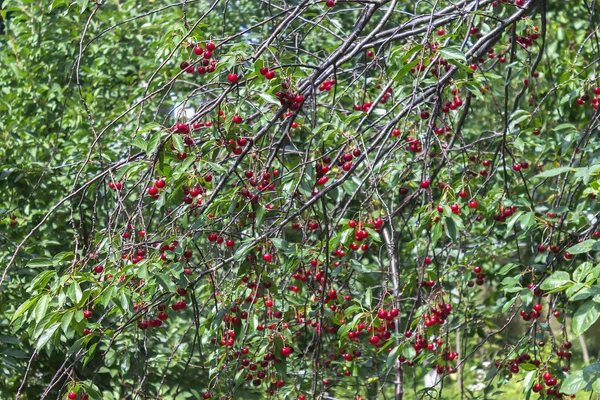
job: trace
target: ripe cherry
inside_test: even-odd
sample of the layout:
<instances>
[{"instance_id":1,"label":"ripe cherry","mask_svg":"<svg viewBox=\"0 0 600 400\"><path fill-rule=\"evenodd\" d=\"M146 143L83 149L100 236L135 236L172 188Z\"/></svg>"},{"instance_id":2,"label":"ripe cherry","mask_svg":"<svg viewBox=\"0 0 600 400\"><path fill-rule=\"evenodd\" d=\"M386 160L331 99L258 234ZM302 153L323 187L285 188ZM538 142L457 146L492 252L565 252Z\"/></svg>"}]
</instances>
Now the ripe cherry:
<instances>
[{"instance_id":1,"label":"ripe cherry","mask_svg":"<svg viewBox=\"0 0 600 400\"><path fill-rule=\"evenodd\" d=\"M68 398L72 400L76 399L77 398L77 394L74 392L69 392L68 394Z\"/></svg>"},{"instance_id":2,"label":"ripe cherry","mask_svg":"<svg viewBox=\"0 0 600 400\"><path fill-rule=\"evenodd\" d=\"M272 262L273 258L272 254L268 253L264 253L262 257L264 261L268 262Z\"/></svg>"},{"instance_id":3,"label":"ripe cherry","mask_svg":"<svg viewBox=\"0 0 600 400\"><path fill-rule=\"evenodd\" d=\"M425 180L421 181L420 187L424 189L427 189L430 185L430 181L428 180Z\"/></svg>"},{"instance_id":4,"label":"ripe cherry","mask_svg":"<svg viewBox=\"0 0 600 400\"><path fill-rule=\"evenodd\" d=\"M229 82L233 83L237 82L238 78L238 75L233 73L230 73L228 76L228 78Z\"/></svg>"},{"instance_id":5,"label":"ripe cherry","mask_svg":"<svg viewBox=\"0 0 600 400\"><path fill-rule=\"evenodd\" d=\"M83 312L83 316L85 319L89 319L92 315L92 312L88 310L84 310Z\"/></svg>"},{"instance_id":6,"label":"ripe cherry","mask_svg":"<svg viewBox=\"0 0 600 400\"><path fill-rule=\"evenodd\" d=\"M291 347L287 346L281 349L280 352L282 356L287 357L292 354L293 350Z\"/></svg>"},{"instance_id":7,"label":"ripe cherry","mask_svg":"<svg viewBox=\"0 0 600 400\"><path fill-rule=\"evenodd\" d=\"M208 42L206 46L206 49L210 51L213 51L216 47L216 45L214 43L210 42Z\"/></svg>"}]
</instances>

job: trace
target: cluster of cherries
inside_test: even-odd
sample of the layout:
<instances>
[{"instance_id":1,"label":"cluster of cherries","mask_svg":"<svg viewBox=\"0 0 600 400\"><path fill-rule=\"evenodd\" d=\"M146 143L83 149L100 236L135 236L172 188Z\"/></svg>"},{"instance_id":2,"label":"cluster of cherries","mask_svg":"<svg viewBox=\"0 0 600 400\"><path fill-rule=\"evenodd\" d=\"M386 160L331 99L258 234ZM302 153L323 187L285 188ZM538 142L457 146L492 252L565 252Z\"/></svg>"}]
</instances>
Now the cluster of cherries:
<instances>
[{"instance_id":1,"label":"cluster of cherries","mask_svg":"<svg viewBox=\"0 0 600 400\"><path fill-rule=\"evenodd\" d=\"M317 180L317 185L323 185L328 181L328 177L326 175L330 170L329 164L331 163L331 158L327 156L326 156L320 161L322 162L317 162L315 166L315 172Z\"/></svg>"},{"instance_id":2,"label":"cluster of cherries","mask_svg":"<svg viewBox=\"0 0 600 400\"><path fill-rule=\"evenodd\" d=\"M164 311L166 311L166 304L159 304L157 307L158 312L157 317L149 320L143 319L139 320L137 324L138 328L145 331L148 327L160 327L167 318L168 320L168 314ZM172 304L170 308L174 311L183 310L187 307L186 301L179 301ZM187 291L183 288L178 288L177 293L182 297L186 295ZM134 309L139 309L139 305L135 305Z\"/></svg>"},{"instance_id":3,"label":"cluster of cherries","mask_svg":"<svg viewBox=\"0 0 600 400\"><path fill-rule=\"evenodd\" d=\"M321 91L330 91L335 84L336 86L336 80L334 79L328 79L330 80L325 80L320 84L319 89Z\"/></svg>"},{"instance_id":4,"label":"cluster of cherries","mask_svg":"<svg viewBox=\"0 0 600 400\"><path fill-rule=\"evenodd\" d=\"M206 50L199 45L196 45L193 50L194 54L198 56L202 56L203 58L200 62L200 66L197 67L197 69L187 61L181 62L180 67L181 70L185 70L186 72L191 74L195 72L201 75L203 75L207 73L211 73L215 71L215 67L218 62L216 59L212 59L213 55L212 51L213 52L217 46L213 43L209 41L206 45Z\"/></svg>"},{"instance_id":5,"label":"cluster of cherries","mask_svg":"<svg viewBox=\"0 0 600 400\"><path fill-rule=\"evenodd\" d=\"M523 320L526 321L530 321L530 320L539 318L541 315L541 311L544 307L540 304L535 304L533 307L532 311L528 312L524 310L520 310L520 314Z\"/></svg>"},{"instance_id":6,"label":"cluster of cherries","mask_svg":"<svg viewBox=\"0 0 600 400\"><path fill-rule=\"evenodd\" d=\"M499 211L499 213L494 216L494 220L500 222L505 222L507 218L514 214L516 211L516 206L512 205L514 206L500 206Z\"/></svg>"},{"instance_id":7,"label":"cluster of cherries","mask_svg":"<svg viewBox=\"0 0 600 400\"><path fill-rule=\"evenodd\" d=\"M596 97L592 98L590 103L590 97L586 92L584 95L576 99L576 104L579 105L583 105L589 102L594 109L598 109L598 107L600 103L600 97ZM594 95L600 95L600 87L594 87L593 90Z\"/></svg>"},{"instance_id":8,"label":"cluster of cherries","mask_svg":"<svg viewBox=\"0 0 600 400\"><path fill-rule=\"evenodd\" d=\"M289 105L289 109L294 111L299 109L300 105L304 100L304 97L300 94L296 94L292 92L294 91L289 90L289 83L284 81L280 86L286 91L279 91L275 93L275 98L276 96L282 105Z\"/></svg>"},{"instance_id":9,"label":"cluster of cherries","mask_svg":"<svg viewBox=\"0 0 600 400\"><path fill-rule=\"evenodd\" d=\"M482 273L482 267L480 266L476 266L472 268L474 273L475 273L476 277L475 282L471 281L470 280L467 284L468 287L473 287L476 283L476 285L481 286L485 283L485 278L486 278L485 274Z\"/></svg>"},{"instance_id":10,"label":"cluster of cherries","mask_svg":"<svg viewBox=\"0 0 600 400\"><path fill-rule=\"evenodd\" d=\"M445 304L443 303L439 303L437 308L431 308L429 314L424 314L422 317L424 321L425 326L428 327L437 324L442 325L450 314L452 310L452 305L449 303Z\"/></svg>"},{"instance_id":11,"label":"cluster of cherries","mask_svg":"<svg viewBox=\"0 0 600 400\"><path fill-rule=\"evenodd\" d=\"M12 216L11 214L10 226L16 226L17 224L17 220L16 222L17 217L14 213Z\"/></svg>"}]
</instances>

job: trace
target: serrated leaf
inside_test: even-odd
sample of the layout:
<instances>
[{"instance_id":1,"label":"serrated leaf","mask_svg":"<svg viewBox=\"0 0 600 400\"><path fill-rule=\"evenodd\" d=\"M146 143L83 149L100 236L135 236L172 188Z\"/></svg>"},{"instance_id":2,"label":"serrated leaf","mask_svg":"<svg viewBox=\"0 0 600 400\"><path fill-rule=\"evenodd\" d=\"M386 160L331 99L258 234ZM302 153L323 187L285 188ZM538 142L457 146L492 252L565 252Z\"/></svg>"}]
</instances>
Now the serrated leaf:
<instances>
[{"instance_id":1,"label":"serrated leaf","mask_svg":"<svg viewBox=\"0 0 600 400\"><path fill-rule=\"evenodd\" d=\"M550 290L558 288L564 286L570 282L570 277L568 273L564 271L557 271L545 279L539 287L543 290Z\"/></svg>"},{"instance_id":2,"label":"serrated leaf","mask_svg":"<svg viewBox=\"0 0 600 400\"><path fill-rule=\"evenodd\" d=\"M47 343L52 337L56 331L61 325L61 323L60 322L56 322L49 327L45 328L44 332L41 334L39 338L37 343L36 348L39 349L45 346Z\"/></svg>"},{"instance_id":3,"label":"serrated leaf","mask_svg":"<svg viewBox=\"0 0 600 400\"><path fill-rule=\"evenodd\" d=\"M600 305L593 301L589 300L580 307L574 314L572 320L572 325L573 333L578 336L582 334L586 331L597 321L600 316Z\"/></svg>"},{"instance_id":4,"label":"serrated leaf","mask_svg":"<svg viewBox=\"0 0 600 400\"><path fill-rule=\"evenodd\" d=\"M183 140L181 136L177 134L173 134L172 137L173 143L175 150L179 152L179 153L183 153L185 150L184 144Z\"/></svg>"},{"instance_id":5,"label":"serrated leaf","mask_svg":"<svg viewBox=\"0 0 600 400\"><path fill-rule=\"evenodd\" d=\"M442 48L440 51L441 55L447 60L459 60L465 62L467 61L465 56L458 46L449 46L448 47Z\"/></svg>"},{"instance_id":6,"label":"serrated leaf","mask_svg":"<svg viewBox=\"0 0 600 400\"><path fill-rule=\"evenodd\" d=\"M568 252L572 254L579 254L586 253L592 250L592 249L594 245L597 241L592 239L588 239L569 248Z\"/></svg>"},{"instance_id":7,"label":"serrated leaf","mask_svg":"<svg viewBox=\"0 0 600 400\"><path fill-rule=\"evenodd\" d=\"M40 297L38 296L39 297L35 297L28 300L20 306L19 307L16 311L11 320L11 324L22 315L38 301Z\"/></svg>"},{"instance_id":8,"label":"serrated leaf","mask_svg":"<svg viewBox=\"0 0 600 400\"><path fill-rule=\"evenodd\" d=\"M545 178L557 176L564 173L568 172L572 172L576 171L576 169L571 167L561 167L553 169L544 171L534 177L541 178Z\"/></svg>"},{"instance_id":9,"label":"serrated leaf","mask_svg":"<svg viewBox=\"0 0 600 400\"><path fill-rule=\"evenodd\" d=\"M46 314L47 309L50 301L50 295L46 294L40 297L35 308L33 312L33 316L37 324L38 323L43 319L43 318Z\"/></svg>"}]
</instances>

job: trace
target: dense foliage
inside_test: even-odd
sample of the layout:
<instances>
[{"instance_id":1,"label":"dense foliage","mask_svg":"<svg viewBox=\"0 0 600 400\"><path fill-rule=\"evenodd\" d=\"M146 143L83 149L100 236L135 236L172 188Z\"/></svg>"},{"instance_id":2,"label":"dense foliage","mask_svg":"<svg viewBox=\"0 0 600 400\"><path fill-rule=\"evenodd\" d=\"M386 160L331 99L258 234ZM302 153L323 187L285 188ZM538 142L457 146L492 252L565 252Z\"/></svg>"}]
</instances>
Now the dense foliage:
<instances>
[{"instance_id":1,"label":"dense foliage","mask_svg":"<svg viewBox=\"0 0 600 400\"><path fill-rule=\"evenodd\" d=\"M0 147L0 363L0 398L115 399L261 398L292 399L445 399L590 397L600 390L600 344L594 340L600 315L600 233L596 195L600 190L600 102L598 17L595 1L495 0L404 2L396 0L184 0L176 3L165 0L4 0L0 11L0 127L5 142Z\"/></svg>"}]
</instances>

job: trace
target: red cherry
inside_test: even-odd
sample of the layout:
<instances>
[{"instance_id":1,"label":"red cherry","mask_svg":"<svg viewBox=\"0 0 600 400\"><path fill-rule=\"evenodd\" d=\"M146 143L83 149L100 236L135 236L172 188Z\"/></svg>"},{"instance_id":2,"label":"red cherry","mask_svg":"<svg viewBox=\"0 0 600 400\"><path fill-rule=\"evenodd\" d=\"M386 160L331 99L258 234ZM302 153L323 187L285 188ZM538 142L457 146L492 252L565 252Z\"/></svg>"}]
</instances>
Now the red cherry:
<instances>
[{"instance_id":1,"label":"red cherry","mask_svg":"<svg viewBox=\"0 0 600 400\"><path fill-rule=\"evenodd\" d=\"M158 188L154 186L150 186L148 189L148 193L150 196L154 196L157 195L158 191Z\"/></svg>"},{"instance_id":2,"label":"red cherry","mask_svg":"<svg viewBox=\"0 0 600 400\"><path fill-rule=\"evenodd\" d=\"M369 342L373 345L376 345L379 341L380 340L378 336L372 336L369 338Z\"/></svg>"},{"instance_id":3,"label":"red cherry","mask_svg":"<svg viewBox=\"0 0 600 400\"><path fill-rule=\"evenodd\" d=\"M291 347L286 346L281 349L280 352L282 356L287 357L292 354L293 350Z\"/></svg>"},{"instance_id":4,"label":"red cherry","mask_svg":"<svg viewBox=\"0 0 600 400\"><path fill-rule=\"evenodd\" d=\"M84 310L83 312L83 316L85 319L89 319L92 315L92 312L88 310Z\"/></svg>"},{"instance_id":5,"label":"red cherry","mask_svg":"<svg viewBox=\"0 0 600 400\"><path fill-rule=\"evenodd\" d=\"M164 180L162 179L158 180L155 181L155 186L160 189L165 187L165 183L166 184Z\"/></svg>"},{"instance_id":6,"label":"red cherry","mask_svg":"<svg viewBox=\"0 0 600 400\"><path fill-rule=\"evenodd\" d=\"M77 398L77 394L74 392L69 392L68 394L68 398L72 400L76 399Z\"/></svg>"},{"instance_id":7,"label":"red cherry","mask_svg":"<svg viewBox=\"0 0 600 400\"><path fill-rule=\"evenodd\" d=\"M268 262L272 262L273 258L272 254L268 253L265 254L264 253L262 257L264 261Z\"/></svg>"},{"instance_id":8,"label":"red cherry","mask_svg":"<svg viewBox=\"0 0 600 400\"><path fill-rule=\"evenodd\" d=\"M216 47L216 45L214 43L210 42L208 42L206 46L206 49L210 51L213 51Z\"/></svg>"},{"instance_id":9,"label":"red cherry","mask_svg":"<svg viewBox=\"0 0 600 400\"><path fill-rule=\"evenodd\" d=\"M421 188L425 189L429 187L430 185L430 181L428 180L423 180L420 185L421 187Z\"/></svg>"},{"instance_id":10,"label":"red cherry","mask_svg":"<svg viewBox=\"0 0 600 400\"><path fill-rule=\"evenodd\" d=\"M200 54L201 56L204 50L202 47L198 46L196 46L193 51L194 51L195 54L199 56Z\"/></svg>"},{"instance_id":11,"label":"red cherry","mask_svg":"<svg viewBox=\"0 0 600 400\"><path fill-rule=\"evenodd\" d=\"M238 78L238 75L233 73L230 73L228 76L228 80L232 83L233 83L237 82Z\"/></svg>"},{"instance_id":12,"label":"red cherry","mask_svg":"<svg viewBox=\"0 0 600 400\"><path fill-rule=\"evenodd\" d=\"M266 75L264 75L266 79L271 80L275 77L275 72L269 70L269 71L264 74Z\"/></svg>"}]
</instances>

